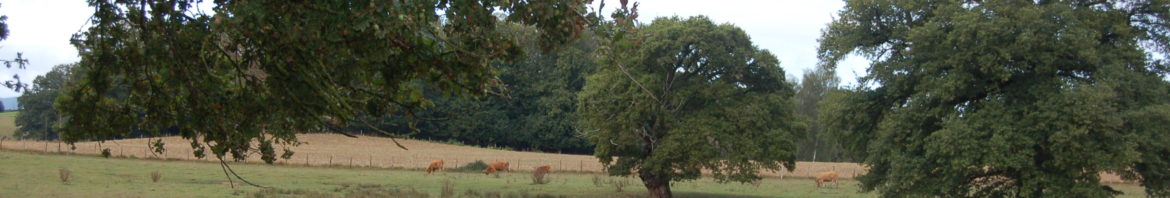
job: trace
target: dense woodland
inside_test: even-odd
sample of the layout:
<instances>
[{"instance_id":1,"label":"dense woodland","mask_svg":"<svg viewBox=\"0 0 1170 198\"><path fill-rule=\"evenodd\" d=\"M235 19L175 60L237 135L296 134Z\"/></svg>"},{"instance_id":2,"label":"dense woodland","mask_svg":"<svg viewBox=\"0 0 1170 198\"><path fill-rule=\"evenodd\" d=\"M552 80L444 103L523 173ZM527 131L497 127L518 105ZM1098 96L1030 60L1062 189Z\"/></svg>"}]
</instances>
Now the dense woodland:
<instances>
[{"instance_id":1,"label":"dense woodland","mask_svg":"<svg viewBox=\"0 0 1170 198\"><path fill-rule=\"evenodd\" d=\"M300 2L216 1L215 14L191 12L194 1L94 1L93 25L71 40L83 57L78 64L60 66L35 81L20 99L25 109L17 119L19 138L72 142L173 134L189 139L196 155L228 160L258 152L266 162L295 153L275 151L273 144L297 145L297 133L369 134L525 150L596 155L611 175L638 176L654 197L671 197L670 182L698 179L707 170L720 182L757 182L760 170L793 170L795 161L847 161L865 164L870 172L859 178L863 189L891 197L1109 197L1119 193L1101 182L1098 173L1109 172L1140 182L1151 196L1170 196L1170 136L1163 127L1170 119L1170 1L850 1L823 33L818 51L821 63L799 74L781 69L779 60L767 50L757 48L742 29L701 16L638 20L637 4L622 0L610 14L579 0L537 1L304 1ZM850 86L842 86L835 72L838 62L856 54L869 60L869 73Z\"/></svg>"}]
</instances>

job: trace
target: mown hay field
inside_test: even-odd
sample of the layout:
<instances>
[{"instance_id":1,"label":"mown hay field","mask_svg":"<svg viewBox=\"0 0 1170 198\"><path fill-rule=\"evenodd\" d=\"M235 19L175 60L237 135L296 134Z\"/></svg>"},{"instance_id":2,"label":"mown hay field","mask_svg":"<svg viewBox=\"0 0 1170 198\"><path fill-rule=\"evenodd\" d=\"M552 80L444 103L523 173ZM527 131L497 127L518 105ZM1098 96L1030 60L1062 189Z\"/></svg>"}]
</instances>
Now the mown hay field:
<instances>
[{"instance_id":1,"label":"mown hay field","mask_svg":"<svg viewBox=\"0 0 1170 198\"><path fill-rule=\"evenodd\" d=\"M278 159L276 163L283 164L322 166L357 166L368 167L425 169L432 160L444 160L447 167L460 166L479 160L489 163L493 161L509 161L511 169L527 171L541 165L550 165L554 171L600 172L602 167L596 158L590 155L579 155L514 151L445 144L418 140L397 139L407 150L399 149L390 138L363 136L352 138L336 134L300 134L297 138L304 143L295 147L290 147L295 153L291 159ZM75 143L76 149L71 149L69 145L58 142L24 141L5 141L0 146L5 149L86 154L99 154L102 149L110 149L112 155L119 157L177 159L188 160L213 160L194 158L189 141L176 137L165 137L161 138L140 138L110 141L102 143L92 142ZM766 177L787 178L813 178L819 173L835 169L840 173L842 178L849 179L864 173L865 169L857 163L798 162L795 171L761 171ZM148 143L154 140L163 140L167 153L157 154L149 152ZM262 163L258 155L248 156L247 162Z\"/></svg>"}]
</instances>

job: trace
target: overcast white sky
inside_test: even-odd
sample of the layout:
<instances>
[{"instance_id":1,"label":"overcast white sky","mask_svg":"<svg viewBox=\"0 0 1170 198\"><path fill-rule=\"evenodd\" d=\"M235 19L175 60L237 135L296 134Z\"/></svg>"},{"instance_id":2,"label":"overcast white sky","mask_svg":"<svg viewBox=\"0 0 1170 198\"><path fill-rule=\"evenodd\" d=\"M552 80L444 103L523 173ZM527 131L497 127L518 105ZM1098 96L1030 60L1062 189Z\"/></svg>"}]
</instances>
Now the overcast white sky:
<instances>
[{"instance_id":1,"label":"overcast white sky","mask_svg":"<svg viewBox=\"0 0 1170 198\"><path fill-rule=\"evenodd\" d=\"M639 21L648 22L659 16L685 16L705 15L718 23L729 23L741 27L749 34L756 45L773 53L781 60L781 64L789 76L799 77L805 69L814 67L816 63L816 49L821 30L830 22L837 11L843 7L843 1L837 0L701 0L633 0L641 3ZM7 59L14 58L17 52L23 52L25 57L30 60L30 64L25 70L0 68L0 80L8 80L16 73L24 81L30 84L34 78L47 72L55 65L79 61L76 50L69 42L70 37L84 25L93 12L83 0L0 0L0 14L8 16L10 34L8 39L0 42L0 58ZM864 74L865 59L853 57L846 60L838 70L843 83L853 83L856 74ZM12 97L20 95L8 89L0 89L0 97ZM607 7L616 7L619 1L607 0Z\"/></svg>"}]
</instances>

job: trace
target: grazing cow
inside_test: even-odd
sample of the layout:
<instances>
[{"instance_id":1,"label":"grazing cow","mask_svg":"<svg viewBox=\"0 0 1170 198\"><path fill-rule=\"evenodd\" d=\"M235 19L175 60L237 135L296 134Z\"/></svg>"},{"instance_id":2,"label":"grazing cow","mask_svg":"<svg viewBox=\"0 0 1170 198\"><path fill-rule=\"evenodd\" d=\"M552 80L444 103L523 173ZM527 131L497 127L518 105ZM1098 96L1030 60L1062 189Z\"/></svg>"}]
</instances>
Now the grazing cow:
<instances>
[{"instance_id":1,"label":"grazing cow","mask_svg":"<svg viewBox=\"0 0 1170 198\"><path fill-rule=\"evenodd\" d=\"M536 167L535 172L550 173L551 173L551 167L548 165L544 165L542 166Z\"/></svg>"},{"instance_id":2,"label":"grazing cow","mask_svg":"<svg viewBox=\"0 0 1170 198\"><path fill-rule=\"evenodd\" d=\"M816 185L818 188L822 187L822 184L829 181L833 182L834 187L835 186L839 183L837 183L838 172L834 170L828 172L824 172L819 175L816 180Z\"/></svg>"},{"instance_id":3,"label":"grazing cow","mask_svg":"<svg viewBox=\"0 0 1170 198\"><path fill-rule=\"evenodd\" d=\"M542 166L536 167L533 173L533 182L536 184L543 184L548 183L544 178L547 174L551 172L551 167L548 165L544 165Z\"/></svg>"},{"instance_id":4,"label":"grazing cow","mask_svg":"<svg viewBox=\"0 0 1170 198\"><path fill-rule=\"evenodd\" d=\"M426 170L427 174L431 174L432 172L439 171L443 169L444 169L444 161L442 160L435 160L433 161L432 161Z\"/></svg>"},{"instance_id":5,"label":"grazing cow","mask_svg":"<svg viewBox=\"0 0 1170 198\"><path fill-rule=\"evenodd\" d=\"M511 172L508 168L509 163L507 162L502 162L498 161L496 162L492 162L483 172L485 175L490 174L496 174L494 175L498 177L498 172L500 171L504 171Z\"/></svg>"}]
</instances>

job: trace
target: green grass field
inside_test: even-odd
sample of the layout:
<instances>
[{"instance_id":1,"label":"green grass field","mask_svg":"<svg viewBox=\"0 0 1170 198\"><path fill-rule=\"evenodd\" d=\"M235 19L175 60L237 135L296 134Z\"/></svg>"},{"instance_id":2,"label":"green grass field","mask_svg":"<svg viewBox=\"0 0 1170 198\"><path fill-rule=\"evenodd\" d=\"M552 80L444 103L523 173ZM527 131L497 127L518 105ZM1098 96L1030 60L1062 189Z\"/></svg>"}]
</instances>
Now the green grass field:
<instances>
[{"instance_id":1,"label":"green grass field","mask_svg":"<svg viewBox=\"0 0 1170 198\"><path fill-rule=\"evenodd\" d=\"M7 112L0 112L0 137L5 137L12 138L12 134L14 133L17 128L14 122L15 118L19 113L19 111L11 111Z\"/></svg>"},{"instance_id":2,"label":"green grass field","mask_svg":"<svg viewBox=\"0 0 1170 198\"><path fill-rule=\"evenodd\" d=\"M429 176L417 170L400 170L359 168L278 166L258 164L237 164L232 167L249 181L274 188L260 188L248 186L230 187L222 169L216 163L135 159L108 159L95 156L42 154L0 150L0 197L388 197L441 197L445 185L449 184L448 192L460 197L642 197L646 192L637 179L554 172L548 185L532 185L529 172L518 172L504 174L497 178L474 172L448 172ZM843 180L838 188L815 189L810 179L784 179L768 178L758 185L733 183L721 184L708 179L673 184L673 189L677 197L877 197L874 193L863 194L857 192L856 182ZM1132 185L1114 186L1127 193L1124 197L1142 197L1141 187ZM157 170L163 175L158 183L152 183L150 173ZM62 182L59 175L62 168L71 171L68 181ZM617 185L622 185L622 192L617 192Z\"/></svg>"},{"instance_id":3,"label":"green grass field","mask_svg":"<svg viewBox=\"0 0 1170 198\"><path fill-rule=\"evenodd\" d=\"M218 164L202 162L129 159L107 159L94 156L42 154L0 150L0 193L1 197L352 197L373 196L438 197L442 194L444 184L449 181L455 197L549 197L642 197L646 192L636 178L611 177L586 174L553 173L550 184L532 185L529 172L518 172L504 174L497 178L477 173L451 172L428 176L418 170L405 170L279 166L252 164L232 165L235 170L250 181L275 188L265 189L248 186L229 186L222 170ZM874 194L859 194L853 181L843 181L838 189L815 189L810 179L793 179L781 180L770 177L757 186L736 183L720 184L709 179L677 183L672 187L678 197L874 197ZM60 168L72 171L68 182L62 182L59 175ZM150 174L153 170L161 172L163 178L157 183L151 182ZM617 192L616 184L625 183L621 192Z\"/></svg>"}]
</instances>

